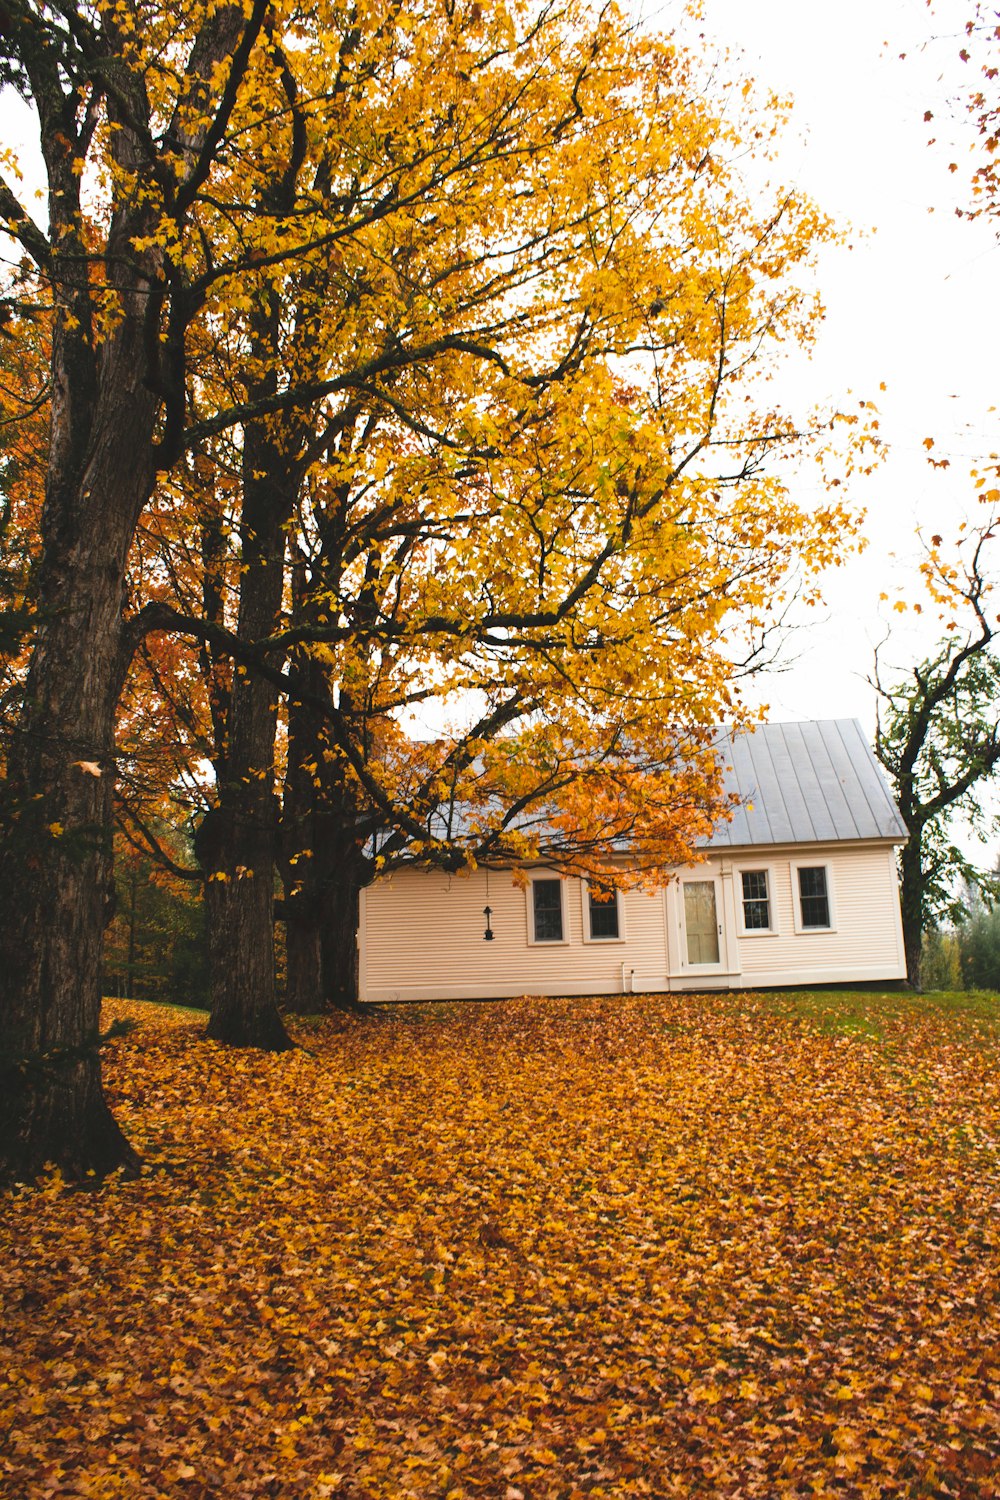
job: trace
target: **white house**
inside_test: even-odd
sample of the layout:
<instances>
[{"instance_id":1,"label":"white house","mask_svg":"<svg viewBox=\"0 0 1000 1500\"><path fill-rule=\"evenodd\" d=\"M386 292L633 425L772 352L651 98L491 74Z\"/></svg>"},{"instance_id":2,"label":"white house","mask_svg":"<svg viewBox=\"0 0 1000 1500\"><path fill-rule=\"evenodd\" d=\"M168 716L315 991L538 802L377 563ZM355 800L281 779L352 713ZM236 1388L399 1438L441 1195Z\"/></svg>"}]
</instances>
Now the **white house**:
<instances>
[{"instance_id":1,"label":"white house","mask_svg":"<svg viewBox=\"0 0 1000 1500\"><path fill-rule=\"evenodd\" d=\"M414 865L379 879L362 894L359 940L360 998L372 1002L527 995L572 995L885 981L906 977L894 851L907 833L857 721L830 720L771 725L721 741L728 790L738 793L741 805L705 846L705 862L666 872L659 888L619 891L611 903L592 900L587 883L541 865L529 869L525 888L507 870L455 875ZM487 905L492 939L485 939Z\"/></svg>"}]
</instances>

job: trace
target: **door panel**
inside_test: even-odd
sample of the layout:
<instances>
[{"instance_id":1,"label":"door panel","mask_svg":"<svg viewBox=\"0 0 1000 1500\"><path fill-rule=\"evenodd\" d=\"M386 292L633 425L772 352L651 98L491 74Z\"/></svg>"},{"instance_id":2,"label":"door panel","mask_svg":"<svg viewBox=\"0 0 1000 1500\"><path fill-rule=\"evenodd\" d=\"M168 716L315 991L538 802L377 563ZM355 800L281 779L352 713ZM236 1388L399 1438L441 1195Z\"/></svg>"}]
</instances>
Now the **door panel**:
<instances>
[{"instance_id":1,"label":"door panel","mask_svg":"<svg viewBox=\"0 0 1000 1500\"><path fill-rule=\"evenodd\" d=\"M720 941L720 923L715 880L683 880L683 911L687 964L700 966L717 965L721 962Z\"/></svg>"}]
</instances>

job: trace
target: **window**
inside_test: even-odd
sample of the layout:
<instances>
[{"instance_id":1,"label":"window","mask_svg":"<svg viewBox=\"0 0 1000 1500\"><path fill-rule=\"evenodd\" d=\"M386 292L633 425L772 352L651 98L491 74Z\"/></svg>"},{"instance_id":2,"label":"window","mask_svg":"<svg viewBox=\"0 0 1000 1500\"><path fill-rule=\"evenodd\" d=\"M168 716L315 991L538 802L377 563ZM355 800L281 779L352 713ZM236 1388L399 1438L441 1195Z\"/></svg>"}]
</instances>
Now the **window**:
<instances>
[{"instance_id":1,"label":"window","mask_svg":"<svg viewBox=\"0 0 1000 1500\"><path fill-rule=\"evenodd\" d=\"M803 930L832 928L830 891L827 866L797 866L800 924Z\"/></svg>"},{"instance_id":2,"label":"window","mask_svg":"<svg viewBox=\"0 0 1000 1500\"><path fill-rule=\"evenodd\" d=\"M735 869L733 876L737 931L740 937L769 936L777 935L780 927L778 904L779 882L771 865Z\"/></svg>"},{"instance_id":3,"label":"window","mask_svg":"<svg viewBox=\"0 0 1000 1500\"><path fill-rule=\"evenodd\" d=\"M769 890L768 871L764 869L741 870L742 900L742 924L745 932L772 931L771 899Z\"/></svg>"},{"instance_id":4,"label":"window","mask_svg":"<svg viewBox=\"0 0 1000 1500\"><path fill-rule=\"evenodd\" d=\"M562 881L556 879L537 879L532 882L533 939L536 943L549 942L560 942L564 941L562 902Z\"/></svg>"},{"instance_id":5,"label":"window","mask_svg":"<svg viewBox=\"0 0 1000 1500\"><path fill-rule=\"evenodd\" d=\"M621 923L618 896L617 891L588 883L584 885L585 919L585 934L590 941L617 941L621 939Z\"/></svg>"}]
</instances>

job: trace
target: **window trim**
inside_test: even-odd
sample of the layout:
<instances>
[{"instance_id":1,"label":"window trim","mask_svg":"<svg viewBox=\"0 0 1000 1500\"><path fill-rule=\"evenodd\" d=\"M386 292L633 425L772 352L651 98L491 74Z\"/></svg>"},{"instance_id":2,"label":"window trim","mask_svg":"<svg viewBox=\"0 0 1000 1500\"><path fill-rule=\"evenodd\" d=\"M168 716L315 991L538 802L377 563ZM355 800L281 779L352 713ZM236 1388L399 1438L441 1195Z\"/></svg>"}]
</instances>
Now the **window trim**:
<instances>
[{"instance_id":1,"label":"window trim","mask_svg":"<svg viewBox=\"0 0 1000 1500\"><path fill-rule=\"evenodd\" d=\"M590 912L590 881L581 878L582 922L583 942L603 946L626 942L624 905L621 899L621 891L614 887L614 898L618 921L618 932L616 937L594 936L591 931Z\"/></svg>"},{"instance_id":2,"label":"window trim","mask_svg":"<svg viewBox=\"0 0 1000 1500\"><path fill-rule=\"evenodd\" d=\"M734 866L734 891L736 910L737 935L741 937L756 938L780 935L776 890L775 867L770 864L754 862ZM742 877L744 873L764 873L766 879L769 916L769 925L765 928L747 928L745 922L744 901Z\"/></svg>"},{"instance_id":3,"label":"window trim","mask_svg":"<svg viewBox=\"0 0 1000 1500\"><path fill-rule=\"evenodd\" d=\"M802 858L790 862L793 918L796 933L805 935L830 933L837 930L837 911L833 873L833 865L829 859L816 859ZM802 918L799 870L804 869L824 869L825 873L829 921L827 926L805 925Z\"/></svg>"},{"instance_id":4,"label":"window trim","mask_svg":"<svg viewBox=\"0 0 1000 1500\"><path fill-rule=\"evenodd\" d=\"M568 946L570 940L568 934L568 916L565 889L566 882L563 876L555 872L544 872L538 871L530 877L526 890L527 930L529 946L550 947ZM534 887L539 881L559 882L561 925L563 934L561 938L539 939L535 937L535 920Z\"/></svg>"}]
</instances>

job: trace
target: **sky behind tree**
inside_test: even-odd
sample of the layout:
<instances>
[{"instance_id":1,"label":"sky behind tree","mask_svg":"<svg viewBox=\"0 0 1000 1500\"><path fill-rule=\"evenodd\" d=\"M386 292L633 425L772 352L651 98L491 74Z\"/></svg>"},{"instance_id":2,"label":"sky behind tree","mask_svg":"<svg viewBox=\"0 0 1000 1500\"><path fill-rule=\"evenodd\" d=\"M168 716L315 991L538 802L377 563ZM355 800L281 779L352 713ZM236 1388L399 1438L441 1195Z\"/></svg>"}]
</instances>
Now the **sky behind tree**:
<instances>
[{"instance_id":1,"label":"sky behind tree","mask_svg":"<svg viewBox=\"0 0 1000 1500\"><path fill-rule=\"evenodd\" d=\"M827 611L808 621L789 646L796 662L785 674L763 677L753 689L775 719L856 715L871 731L876 699L864 681L891 616L894 634L884 659L904 666L925 652L937 625L933 619L907 620L890 610L897 595L919 600L917 527L949 537L977 510L968 468L1000 447L1000 421L994 407L994 352L1000 342L1000 306L990 290L1000 256L993 227L957 215L972 202L971 179L982 150L964 103L980 76L959 58L971 6L946 0L930 8L916 0L844 0L835 9L804 6L794 0L704 0L704 31L758 82L794 99L793 117L778 170L788 182L805 188L850 231L850 247L823 250L816 273L828 314L809 362L792 360L780 380L795 381L802 395L850 407L863 398L877 402L887 453L875 476L854 482L850 499L867 507L868 550L827 580ZM950 460L948 469L931 468L924 439L934 438L933 456ZM668 24L671 8L645 11L651 24ZM805 470L795 481L803 488L816 482Z\"/></svg>"}]
</instances>

